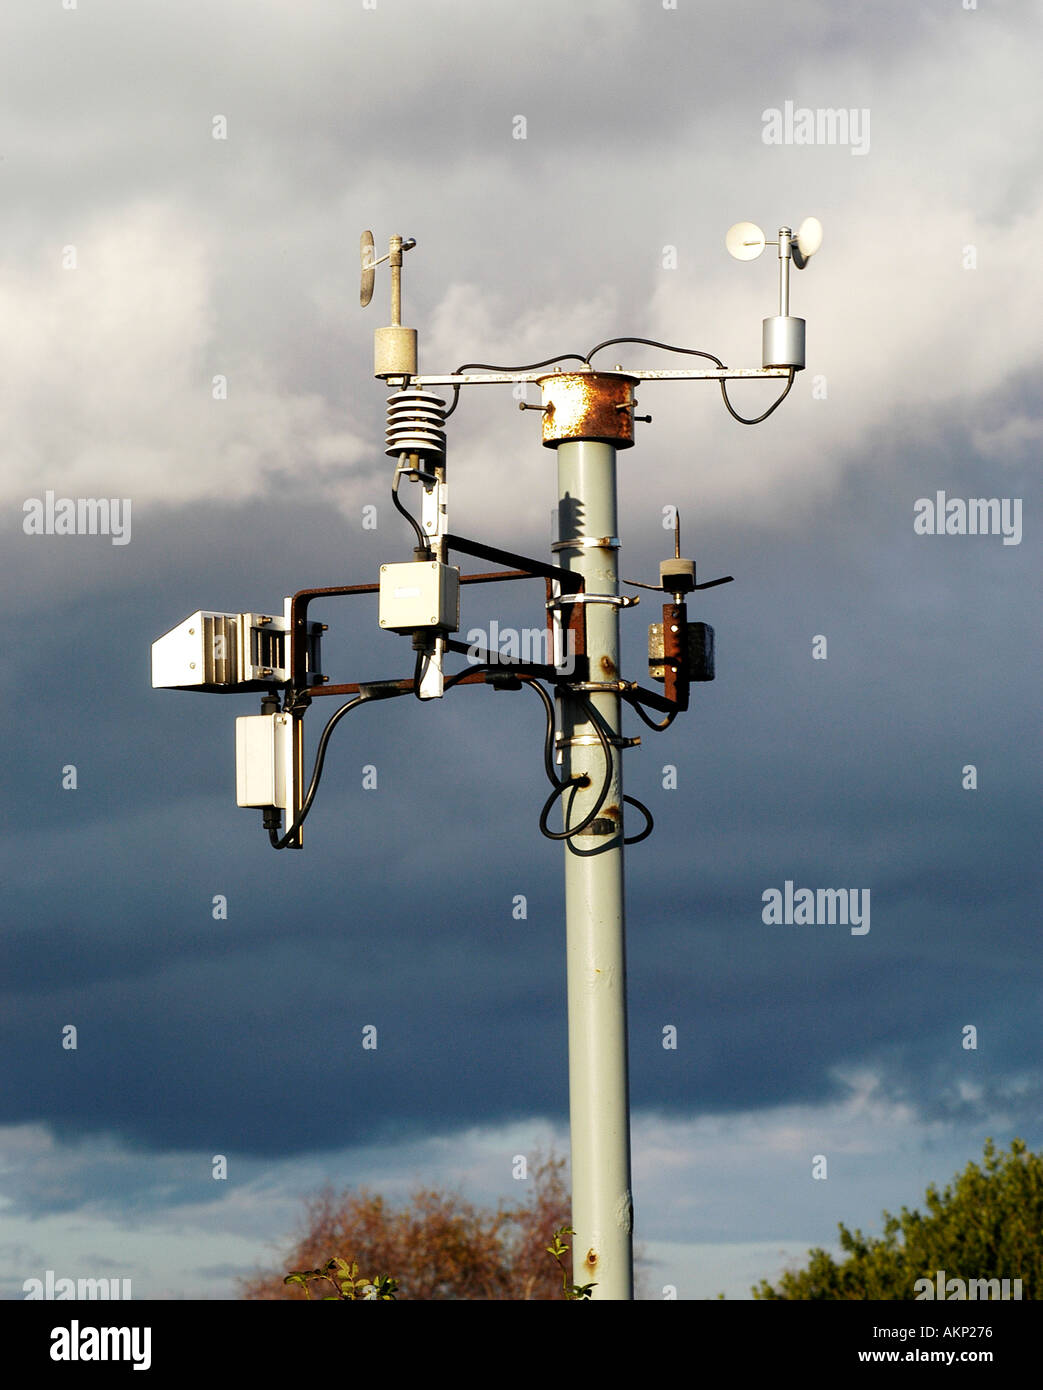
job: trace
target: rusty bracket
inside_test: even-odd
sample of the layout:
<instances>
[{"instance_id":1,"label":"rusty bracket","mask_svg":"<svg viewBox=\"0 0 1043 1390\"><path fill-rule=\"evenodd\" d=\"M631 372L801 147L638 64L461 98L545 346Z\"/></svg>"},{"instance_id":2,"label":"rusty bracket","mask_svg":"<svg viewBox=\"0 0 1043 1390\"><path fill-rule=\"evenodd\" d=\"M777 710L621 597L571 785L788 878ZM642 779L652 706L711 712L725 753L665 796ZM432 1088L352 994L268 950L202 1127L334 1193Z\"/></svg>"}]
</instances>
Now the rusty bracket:
<instances>
[{"instance_id":1,"label":"rusty bracket","mask_svg":"<svg viewBox=\"0 0 1043 1390\"><path fill-rule=\"evenodd\" d=\"M290 614L292 637L288 707L299 708L316 696L359 693L361 686L373 682L307 685L305 668L308 607L313 599L379 593L379 583L301 589L292 596ZM584 579L570 570L451 534L443 537L447 549L475 557L515 566L511 569L460 575L460 584L488 583L542 577L546 579L549 598L551 583L582 599ZM577 669L586 672L585 628L581 606L573 609L568 626L573 632ZM530 665L522 671L550 681L561 679L555 667ZM484 679L482 672L453 677L453 684L481 683ZM412 678L404 678L393 683L405 690L412 689ZM467 652L471 649L448 640L446 645L450 650ZM496 662L506 669L515 664L501 659Z\"/></svg>"}]
</instances>

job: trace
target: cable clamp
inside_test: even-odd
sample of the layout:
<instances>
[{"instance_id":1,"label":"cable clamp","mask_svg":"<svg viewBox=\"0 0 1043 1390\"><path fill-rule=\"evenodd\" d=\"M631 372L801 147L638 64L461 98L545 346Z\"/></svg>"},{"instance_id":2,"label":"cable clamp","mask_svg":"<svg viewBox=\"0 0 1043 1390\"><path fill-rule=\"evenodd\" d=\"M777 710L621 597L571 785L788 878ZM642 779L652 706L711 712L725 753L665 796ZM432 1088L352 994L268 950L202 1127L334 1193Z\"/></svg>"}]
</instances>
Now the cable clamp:
<instances>
[{"instance_id":1,"label":"cable clamp","mask_svg":"<svg viewBox=\"0 0 1043 1390\"><path fill-rule=\"evenodd\" d=\"M567 540L560 540L552 543L551 550L556 553L567 549L584 547L615 549L619 549L621 544L619 538L615 536L605 537L578 537Z\"/></svg>"},{"instance_id":2,"label":"cable clamp","mask_svg":"<svg viewBox=\"0 0 1043 1390\"><path fill-rule=\"evenodd\" d=\"M578 604L605 604L621 608L631 607L640 602L639 596L599 594L591 594L581 593L564 594L545 600L545 607L549 610L557 609Z\"/></svg>"},{"instance_id":3,"label":"cable clamp","mask_svg":"<svg viewBox=\"0 0 1043 1390\"><path fill-rule=\"evenodd\" d=\"M596 735L575 735L568 737L556 733L555 740L555 748L560 749L572 746L601 746L601 739ZM609 742L614 746L620 748L638 747L642 741L641 736L629 737L618 735L606 735Z\"/></svg>"},{"instance_id":4,"label":"cable clamp","mask_svg":"<svg viewBox=\"0 0 1043 1390\"><path fill-rule=\"evenodd\" d=\"M623 680L601 682L589 681L562 681L558 684L569 692L582 691L621 693L638 689L637 682L630 682Z\"/></svg>"}]
</instances>

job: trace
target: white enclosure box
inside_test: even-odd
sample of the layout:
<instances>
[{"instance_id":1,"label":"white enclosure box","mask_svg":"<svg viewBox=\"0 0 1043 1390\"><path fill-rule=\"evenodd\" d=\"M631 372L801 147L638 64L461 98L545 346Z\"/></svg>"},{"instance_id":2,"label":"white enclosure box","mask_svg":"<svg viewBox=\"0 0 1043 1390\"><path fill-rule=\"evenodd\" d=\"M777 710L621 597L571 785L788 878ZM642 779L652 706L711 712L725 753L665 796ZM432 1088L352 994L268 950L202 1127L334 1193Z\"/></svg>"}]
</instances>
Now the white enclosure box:
<instances>
[{"instance_id":1,"label":"white enclosure box","mask_svg":"<svg viewBox=\"0 0 1043 1390\"><path fill-rule=\"evenodd\" d=\"M287 809L287 743L291 735L289 716L277 713L237 717L236 722L236 780L237 804L242 807L266 808L271 807Z\"/></svg>"},{"instance_id":2,"label":"white enclosure box","mask_svg":"<svg viewBox=\"0 0 1043 1390\"><path fill-rule=\"evenodd\" d=\"M380 626L390 631L410 633L423 628L450 631L459 630L459 569L436 561L415 561L382 565L380 570L379 615Z\"/></svg>"}]
</instances>

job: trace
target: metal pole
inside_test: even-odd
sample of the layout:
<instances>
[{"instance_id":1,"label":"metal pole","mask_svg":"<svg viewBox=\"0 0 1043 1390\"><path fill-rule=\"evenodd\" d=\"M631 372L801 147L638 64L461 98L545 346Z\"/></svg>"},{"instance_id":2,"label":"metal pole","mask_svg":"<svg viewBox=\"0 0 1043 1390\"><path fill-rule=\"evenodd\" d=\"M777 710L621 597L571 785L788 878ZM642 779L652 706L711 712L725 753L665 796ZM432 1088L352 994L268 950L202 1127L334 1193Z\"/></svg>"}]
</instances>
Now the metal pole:
<instances>
[{"instance_id":1,"label":"metal pole","mask_svg":"<svg viewBox=\"0 0 1043 1390\"><path fill-rule=\"evenodd\" d=\"M566 932L574 1283L595 1283L594 1299L632 1299L632 1235L626 994L621 751L614 749L612 782L599 815L586 832L565 843ZM584 440L557 443L560 533L559 564L584 575L587 595L617 595L615 447L608 443ZM588 774L591 784L575 793L568 823L579 824L594 806L606 775L604 753L579 693L562 693L562 729L564 744L563 774ZM585 606L590 681L615 681L619 670L618 606L591 602ZM596 691L587 695L613 734L620 732L620 698L616 692Z\"/></svg>"}]
</instances>

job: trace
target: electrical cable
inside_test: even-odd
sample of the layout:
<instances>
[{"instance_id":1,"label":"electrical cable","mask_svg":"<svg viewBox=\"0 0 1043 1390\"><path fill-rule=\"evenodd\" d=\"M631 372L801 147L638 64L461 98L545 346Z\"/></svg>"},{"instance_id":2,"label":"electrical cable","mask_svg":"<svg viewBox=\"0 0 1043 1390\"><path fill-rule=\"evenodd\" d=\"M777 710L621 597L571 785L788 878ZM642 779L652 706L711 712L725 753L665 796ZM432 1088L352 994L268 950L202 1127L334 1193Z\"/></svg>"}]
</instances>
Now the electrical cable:
<instances>
[{"instance_id":1,"label":"electrical cable","mask_svg":"<svg viewBox=\"0 0 1043 1390\"><path fill-rule=\"evenodd\" d=\"M547 717L544 745L544 766L547 779L553 786L563 788L569 784L567 780L563 782L554 773L553 748L554 721L555 715L553 703L543 686L534 678L526 676L519 676L520 681L531 686L539 695L544 704Z\"/></svg>"},{"instance_id":2,"label":"electrical cable","mask_svg":"<svg viewBox=\"0 0 1043 1390\"><path fill-rule=\"evenodd\" d=\"M548 716L544 750L545 771L555 790L545 805L540 820L540 831L549 839L570 840L582 832L596 817L604 803L611 777L611 746L602 728L595 708L589 700L585 701L606 753L609 774L597 804L585 821L566 832L551 832L546 827L546 817L555 799L571 786L577 789L581 783L589 783L587 776L561 781L555 776L553 770L553 704L543 687L533 678L519 677L524 683L531 684L543 700ZM642 812L646 823L644 828L637 836L624 837L623 844L636 844L649 837L654 829L654 820L648 808L634 797L623 795L623 802L629 802ZM574 791L565 812L566 826L574 797Z\"/></svg>"},{"instance_id":3,"label":"electrical cable","mask_svg":"<svg viewBox=\"0 0 1043 1390\"><path fill-rule=\"evenodd\" d=\"M660 722L653 721L646 713L637 698L624 694L623 697L645 723L649 727L655 731L663 731L669 727L675 719L679 711L675 709L669 712L664 720Z\"/></svg>"},{"instance_id":4,"label":"electrical cable","mask_svg":"<svg viewBox=\"0 0 1043 1390\"><path fill-rule=\"evenodd\" d=\"M645 338L631 337L621 337L603 341L590 350L584 359L588 364L595 353L606 347L617 344L629 343L645 345L677 353L702 357L714 362L719 369L726 370L725 365L719 358L708 352L680 347Z\"/></svg>"},{"instance_id":5,"label":"electrical cable","mask_svg":"<svg viewBox=\"0 0 1043 1390\"><path fill-rule=\"evenodd\" d=\"M398 494L399 481L403 473L410 470L403 469L400 461L394 473L391 491L393 504L412 526L418 538L418 546L423 549L426 555L430 555L430 541L423 531L418 521L405 507L400 500Z\"/></svg>"},{"instance_id":6,"label":"electrical cable","mask_svg":"<svg viewBox=\"0 0 1043 1390\"><path fill-rule=\"evenodd\" d=\"M418 649L414 666L413 687L413 693L416 699L424 703L420 691L421 684L431 659L431 653Z\"/></svg>"},{"instance_id":7,"label":"electrical cable","mask_svg":"<svg viewBox=\"0 0 1043 1390\"><path fill-rule=\"evenodd\" d=\"M698 350L684 348L648 339L623 337L604 341L591 349L584 360L589 363L595 353L605 347L622 343L632 343L646 345L677 353L702 357L714 362L720 370L726 370L725 364L713 354ZM722 378L719 383L725 405L732 417L741 423L748 425L759 424L768 418L781 404L791 389L795 376L795 369L790 368L787 385L775 402L762 414L753 418L747 418L738 414L732 406L727 393L726 383Z\"/></svg>"},{"instance_id":8,"label":"electrical cable","mask_svg":"<svg viewBox=\"0 0 1043 1390\"><path fill-rule=\"evenodd\" d=\"M544 366L549 366L564 360L587 361L580 354L566 353L538 362L511 367L481 363L466 363L459 366L452 375L459 375L467 371L478 370L502 373L510 373L535 370ZM443 418L448 419L454 412L459 401L460 384L454 384L453 389L453 402Z\"/></svg>"},{"instance_id":9,"label":"electrical cable","mask_svg":"<svg viewBox=\"0 0 1043 1390\"><path fill-rule=\"evenodd\" d=\"M347 713L361 704L371 702L376 696L360 694L339 708L329 719L320 737L310 784L300 810L290 826L281 838L276 830L269 829L269 837L272 847L278 850L286 848L302 826L312 806L321 778L327 746L334 727ZM380 698L391 698L391 692L382 692ZM394 695L407 693L395 690Z\"/></svg>"},{"instance_id":10,"label":"electrical cable","mask_svg":"<svg viewBox=\"0 0 1043 1390\"><path fill-rule=\"evenodd\" d=\"M502 670L501 664L485 663L470 665L443 680L443 690L448 689L461 681L464 677L475 672L494 670Z\"/></svg>"},{"instance_id":11,"label":"electrical cable","mask_svg":"<svg viewBox=\"0 0 1043 1390\"><path fill-rule=\"evenodd\" d=\"M542 808L539 820L539 829L544 836L552 840L567 841L580 834L597 818L607 798L610 789L613 771L613 756L611 744L602 724L601 717L588 697L582 696L582 702L598 736L605 758L605 776L599 795L593 808L578 825L568 829L569 819L576 792L581 786L590 785L590 777L585 774L562 781L552 778L555 789ZM572 793L563 811L563 822L566 828L561 832L550 831L547 825L547 818L554 803L570 787ZM547 754L547 747L545 743L545 763ZM551 738L553 728L551 723Z\"/></svg>"},{"instance_id":12,"label":"electrical cable","mask_svg":"<svg viewBox=\"0 0 1043 1390\"><path fill-rule=\"evenodd\" d=\"M654 828L654 820L650 811L643 803L631 796L624 794L623 801L628 802L641 811L646 820L646 825L643 831L633 837L624 837L623 843L627 845L639 843L650 836Z\"/></svg>"},{"instance_id":13,"label":"electrical cable","mask_svg":"<svg viewBox=\"0 0 1043 1390\"><path fill-rule=\"evenodd\" d=\"M790 367L787 385L781 394L771 406L762 414L753 418L746 418L736 413L729 400L725 380L720 380L720 386L724 402L729 412L735 420L746 425L756 425L768 418L781 404L789 393L795 378L795 369Z\"/></svg>"}]
</instances>

